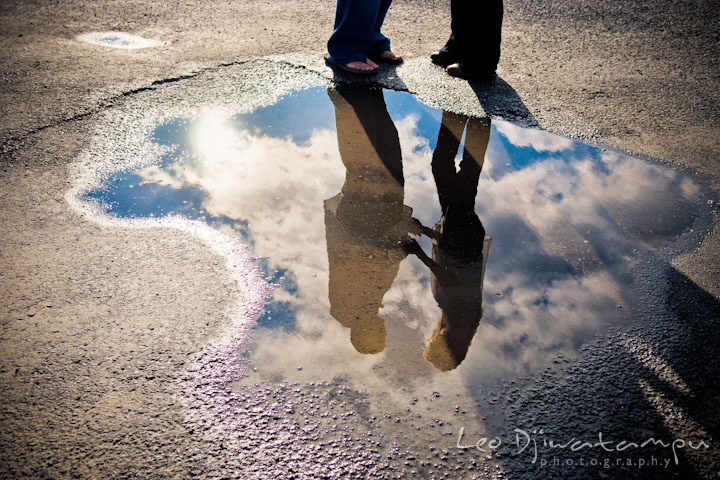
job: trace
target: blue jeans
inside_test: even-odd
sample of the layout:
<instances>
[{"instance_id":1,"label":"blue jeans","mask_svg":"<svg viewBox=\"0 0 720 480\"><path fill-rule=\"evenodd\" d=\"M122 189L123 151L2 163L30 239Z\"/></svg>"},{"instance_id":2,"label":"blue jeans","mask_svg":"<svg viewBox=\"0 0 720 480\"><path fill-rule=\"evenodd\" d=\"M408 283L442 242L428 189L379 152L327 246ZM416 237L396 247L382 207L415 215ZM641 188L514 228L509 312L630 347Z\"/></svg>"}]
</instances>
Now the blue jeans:
<instances>
[{"instance_id":1,"label":"blue jeans","mask_svg":"<svg viewBox=\"0 0 720 480\"><path fill-rule=\"evenodd\" d=\"M345 64L355 61L365 61L369 56L378 54L390 49L390 40L380 32L385 16L392 0L338 0L337 2L334 31L328 42L328 52L332 60Z\"/></svg>"}]
</instances>

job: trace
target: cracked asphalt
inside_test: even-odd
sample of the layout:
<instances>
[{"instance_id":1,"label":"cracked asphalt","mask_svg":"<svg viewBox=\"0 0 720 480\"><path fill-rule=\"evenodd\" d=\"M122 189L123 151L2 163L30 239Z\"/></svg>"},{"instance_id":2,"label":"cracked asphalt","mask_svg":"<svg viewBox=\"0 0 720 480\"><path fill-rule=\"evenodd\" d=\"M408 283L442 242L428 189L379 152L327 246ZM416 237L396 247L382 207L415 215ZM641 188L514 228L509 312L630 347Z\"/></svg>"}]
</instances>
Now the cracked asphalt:
<instances>
[{"instance_id":1,"label":"cracked asphalt","mask_svg":"<svg viewBox=\"0 0 720 480\"><path fill-rule=\"evenodd\" d=\"M498 395L508 420L552 426L553 438L591 438L604 431L634 442L655 434L668 438L702 437L711 445L705 450L682 449L678 466L641 469L631 465L602 468L531 463L525 458L501 455L477 463L469 452L400 448L368 426L365 399L339 384L248 386L230 392L204 368L223 359L222 352L204 349L230 327L232 300L244 297L223 258L196 236L169 228L133 229L91 222L66 202L74 162L88 147L104 117L130 102L151 102L155 96L193 90L200 102L206 86L222 84L243 99L279 89L278 82L330 82L334 76L321 60L334 12L333 1L186 1L172 3L51 1L21 2L7 0L0 4L0 222L3 234L0 251L0 477L7 478L653 478L718 478L720 467L720 426L717 352L720 346L720 243L717 236L717 199L713 198L711 225L697 243L658 255L652 268L639 274L642 320L632 327L612 329L585 346L580 360L539 374L520 387L512 385ZM491 115L632 154L687 172L718 195L720 11L712 1L643 2L590 0L542 2L506 1L500 77L491 87L448 78L426 58L448 36L449 1L394 0L384 29L407 61L402 67L379 75L381 85L414 93L431 106L473 115ZM167 42L163 47L122 51L75 41L83 32L120 30ZM229 431L218 402L249 409L234 426L249 433L242 440ZM207 411L190 411L177 390L209 406ZM320 412L343 418L339 428ZM659 447L647 452L666 459L667 451Z\"/></svg>"}]
</instances>

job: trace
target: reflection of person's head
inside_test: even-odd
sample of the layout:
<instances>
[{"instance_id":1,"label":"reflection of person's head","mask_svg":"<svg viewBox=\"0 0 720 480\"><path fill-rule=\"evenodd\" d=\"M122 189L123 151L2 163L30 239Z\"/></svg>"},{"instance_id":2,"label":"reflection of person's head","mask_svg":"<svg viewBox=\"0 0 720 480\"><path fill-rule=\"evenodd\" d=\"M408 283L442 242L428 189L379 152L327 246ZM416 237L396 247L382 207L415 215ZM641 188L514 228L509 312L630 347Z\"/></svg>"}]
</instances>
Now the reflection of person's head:
<instances>
[{"instance_id":1,"label":"reflection of person's head","mask_svg":"<svg viewBox=\"0 0 720 480\"><path fill-rule=\"evenodd\" d=\"M331 278L330 289L330 313L336 321L345 327L350 329L350 341L357 351L364 354L372 354L381 352L385 349L386 332L384 320L378 315L378 311L382 304L382 297L385 292L379 290L377 284L354 276L350 278L351 282L342 283L344 275L349 270L359 266L355 261L349 265L337 265L337 275ZM379 284L388 283L387 279L380 279Z\"/></svg>"},{"instance_id":2,"label":"reflection of person's head","mask_svg":"<svg viewBox=\"0 0 720 480\"><path fill-rule=\"evenodd\" d=\"M430 362L439 370L446 371L454 369L465 359L470 345L477 330L482 314L482 307L478 304L466 309L444 309L424 352L424 358Z\"/></svg>"},{"instance_id":3,"label":"reflection of person's head","mask_svg":"<svg viewBox=\"0 0 720 480\"><path fill-rule=\"evenodd\" d=\"M378 316L372 319L366 319L364 324L355 328L351 328L350 340L357 352L364 354L375 354L383 351L385 347L386 333L384 320Z\"/></svg>"}]
</instances>

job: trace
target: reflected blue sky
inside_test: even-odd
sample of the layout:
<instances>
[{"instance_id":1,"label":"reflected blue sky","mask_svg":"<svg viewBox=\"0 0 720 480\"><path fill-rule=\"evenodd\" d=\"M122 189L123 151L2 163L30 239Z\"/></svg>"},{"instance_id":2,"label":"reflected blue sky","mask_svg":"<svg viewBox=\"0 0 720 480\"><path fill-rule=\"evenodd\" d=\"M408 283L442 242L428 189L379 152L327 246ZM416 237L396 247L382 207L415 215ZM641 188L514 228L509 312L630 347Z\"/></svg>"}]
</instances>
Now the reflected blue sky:
<instances>
[{"instance_id":1,"label":"reflected blue sky","mask_svg":"<svg viewBox=\"0 0 720 480\"><path fill-rule=\"evenodd\" d=\"M493 119L477 189L474 212L491 240L481 291L482 319L464 357L447 372L435 367L423 355L442 315L429 266L418 255L402 253L379 306L372 304L385 329L383 346L361 347L350 342L349 328L331 315L330 266L327 239L332 199L348 187L347 170L339 151L335 108L325 87L294 92L254 112L232 115L210 109L193 117L171 119L158 125L147 140L168 148L157 165L111 175L100 189L88 193L86 198L104 205L108 214L120 217L141 218L180 215L240 236L250 247L270 282L277 285L256 329L249 356L266 378L301 374L301 379L320 379L348 375L380 384L400 381L426 389L434 382L454 382L471 392L494 380L524 375L562 354L565 358L607 326L633 320L632 269L640 254L650 248L668 243L690 228L697 211L699 187L684 175L629 157L544 132ZM431 165L444 112L427 106L408 93L383 90L382 95L402 152L401 205L421 224L431 230L443 216ZM411 234L429 258L434 247L428 235ZM461 168L462 146L455 158L456 169Z\"/></svg>"}]
</instances>

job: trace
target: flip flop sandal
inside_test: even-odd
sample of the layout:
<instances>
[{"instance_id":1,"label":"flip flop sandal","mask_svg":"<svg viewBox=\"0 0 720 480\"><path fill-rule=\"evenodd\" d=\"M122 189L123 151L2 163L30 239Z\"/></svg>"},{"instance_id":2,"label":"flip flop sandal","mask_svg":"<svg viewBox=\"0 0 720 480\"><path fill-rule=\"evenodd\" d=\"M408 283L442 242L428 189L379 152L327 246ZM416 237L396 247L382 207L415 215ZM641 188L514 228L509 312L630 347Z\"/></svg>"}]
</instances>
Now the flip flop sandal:
<instances>
[{"instance_id":1,"label":"flip flop sandal","mask_svg":"<svg viewBox=\"0 0 720 480\"><path fill-rule=\"evenodd\" d=\"M324 59L326 64L332 68L334 68L355 74L362 75L372 75L377 73L378 69L368 70L364 70L350 67L344 64L331 59L329 56L325 56Z\"/></svg>"}]
</instances>

